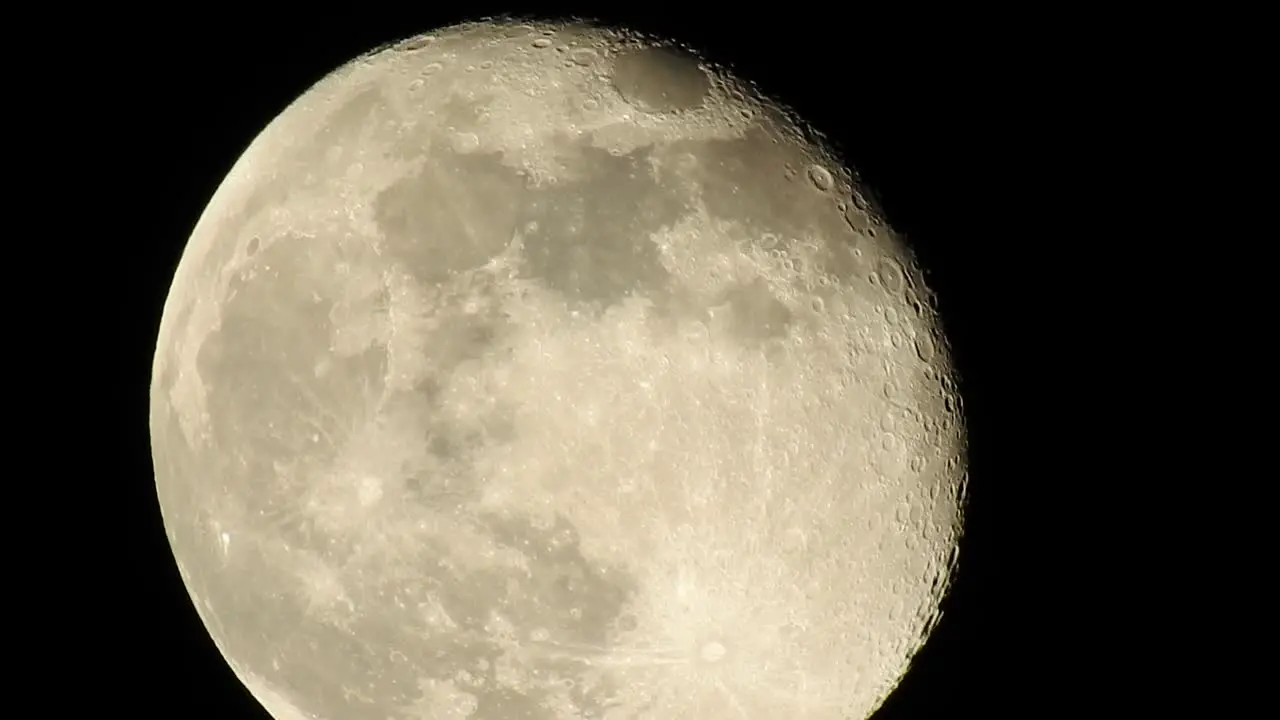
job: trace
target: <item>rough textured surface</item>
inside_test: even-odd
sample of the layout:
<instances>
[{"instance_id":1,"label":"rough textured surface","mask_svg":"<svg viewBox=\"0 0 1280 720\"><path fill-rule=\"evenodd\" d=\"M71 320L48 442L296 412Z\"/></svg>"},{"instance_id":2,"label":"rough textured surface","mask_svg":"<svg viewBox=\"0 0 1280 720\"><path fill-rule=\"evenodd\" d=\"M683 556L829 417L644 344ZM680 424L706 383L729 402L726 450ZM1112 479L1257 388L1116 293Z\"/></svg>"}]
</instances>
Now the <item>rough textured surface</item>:
<instances>
[{"instance_id":1,"label":"rough textured surface","mask_svg":"<svg viewBox=\"0 0 1280 720\"><path fill-rule=\"evenodd\" d=\"M633 36L580 26L480 24L452 28L369 55L335 72L282 114L245 152L199 222L175 277L158 340L152 395L153 453L166 528L185 581L214 641L255 696L279 719L863 718L881 703L928 632L948 578L961 517L965 449L945 347L910 259L821 146L806 143L787 115L691 55Z\"/></svg>"}]
</instances>

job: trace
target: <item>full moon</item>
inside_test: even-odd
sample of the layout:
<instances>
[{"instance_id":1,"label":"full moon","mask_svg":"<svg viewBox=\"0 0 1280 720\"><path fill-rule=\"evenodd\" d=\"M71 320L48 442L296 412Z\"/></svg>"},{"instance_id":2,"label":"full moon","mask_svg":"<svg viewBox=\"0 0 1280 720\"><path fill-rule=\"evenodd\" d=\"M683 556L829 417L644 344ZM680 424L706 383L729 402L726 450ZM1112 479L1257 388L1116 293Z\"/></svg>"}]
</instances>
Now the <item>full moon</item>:
<instances>
[{"instance_id":1,"label":"full moon","mask_svg":"<svg viewBox=\"0 0 1280 720\"><path fill-rule=\"evenodd\" d=\"M951 361L932 298L909 247L823 137L747 82L677 43L584 22L532 24L493 20L445 28L370 52L328 75L274 119L245 150L196 223L166 298L153 364L150 425L158 499L177 566L209 635L239 679L276 720L717 720L868 718L894 688L935 623L955 565L966 487L965 434Z\"/></svg>"}]
</instances>

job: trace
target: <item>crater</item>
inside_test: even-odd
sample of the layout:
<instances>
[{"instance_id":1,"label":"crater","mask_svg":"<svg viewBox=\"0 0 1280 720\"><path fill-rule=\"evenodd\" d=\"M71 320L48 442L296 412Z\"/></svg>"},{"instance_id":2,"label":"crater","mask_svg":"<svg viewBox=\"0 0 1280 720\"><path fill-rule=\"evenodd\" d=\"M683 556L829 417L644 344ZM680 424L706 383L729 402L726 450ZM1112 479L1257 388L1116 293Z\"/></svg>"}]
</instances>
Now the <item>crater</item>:
<instances>
[{"instance_id":1,"label":"crater","mask_svg":"<svg viewBox=\"0 0 1280 720\"><path fill-rule=\"evenodd\" d=\"M723 644L717 641L713 640L703 644L700 650L700 656L703 661L710 663L717 663L725 657L727 650Z\"/></svg>"},{"instance_id":2,"label":"crater","mask_svg":"<svg viewBox=\"0 0 1280 720\"><path fill-rule=\"evenodd\" d=\"M659 112L690 110L702 106L710 94L712 80L694 55L676 48L659 46L638 49L620 54L614 61L612 80L614 87L626 101L646 111Z\"/></svg>"}]
</instances>

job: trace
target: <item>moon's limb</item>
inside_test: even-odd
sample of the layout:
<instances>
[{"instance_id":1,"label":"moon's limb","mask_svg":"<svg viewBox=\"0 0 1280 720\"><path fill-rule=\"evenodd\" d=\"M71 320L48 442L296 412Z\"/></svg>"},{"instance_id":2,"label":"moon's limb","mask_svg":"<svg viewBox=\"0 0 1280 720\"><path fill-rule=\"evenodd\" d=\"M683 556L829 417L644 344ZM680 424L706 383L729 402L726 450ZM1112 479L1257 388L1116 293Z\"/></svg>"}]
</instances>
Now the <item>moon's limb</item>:
<instances>
[{"instance_id":1,"label":"moon's limb","mask_svg":"<svg viewBox=\"0 0 1280 720\"><path fill-rule=\"evenodd\" d=\"M785 114L722 71L643 39L581 26L474 24L407 41L341 68L284 112L245 152L197 225L174 280L158 339L152 394L153 452L165 525L188 587L217 645L275 717L427 717L844 718L870 715L893 686L931 626L948 580L961 519L965 452L946 348L909 254L839 166Z\"/></svg>"}]
</instances>

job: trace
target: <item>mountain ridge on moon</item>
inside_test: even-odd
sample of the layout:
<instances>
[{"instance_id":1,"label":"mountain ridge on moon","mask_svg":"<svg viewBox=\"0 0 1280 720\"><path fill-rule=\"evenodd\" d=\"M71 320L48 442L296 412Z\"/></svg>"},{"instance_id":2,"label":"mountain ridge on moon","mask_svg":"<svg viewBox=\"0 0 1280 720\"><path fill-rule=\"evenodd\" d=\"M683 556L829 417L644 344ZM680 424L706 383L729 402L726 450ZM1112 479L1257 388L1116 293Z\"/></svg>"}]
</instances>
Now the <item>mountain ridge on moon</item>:
<instances>
[{"instance_id":1,"label":"mountain ridge on moon","mask_svg":"<svg viewBox=\"0 0 1280 720\"><path fill-rule=\"evenodd\" d=\"M262 703L278 718L844 718L869 716L892 688L933 624L952 569L963 509L964 435L945 345L911 256L824 147L810 143L788 115L721 70L637 36L584 25L481 23L448 28L385 48L337 70L287 109L246 150L196 226L165 306L153 372L152 431L159 500L181 574L217 646Z\"/></svg>"}]
</instances>

